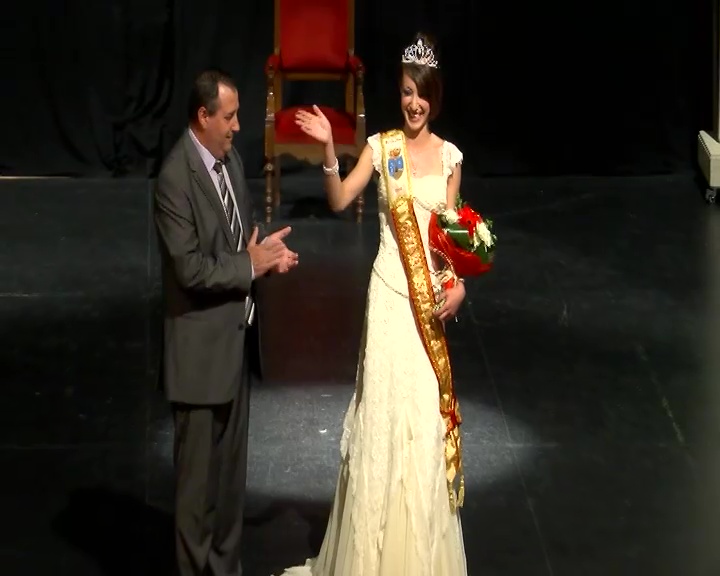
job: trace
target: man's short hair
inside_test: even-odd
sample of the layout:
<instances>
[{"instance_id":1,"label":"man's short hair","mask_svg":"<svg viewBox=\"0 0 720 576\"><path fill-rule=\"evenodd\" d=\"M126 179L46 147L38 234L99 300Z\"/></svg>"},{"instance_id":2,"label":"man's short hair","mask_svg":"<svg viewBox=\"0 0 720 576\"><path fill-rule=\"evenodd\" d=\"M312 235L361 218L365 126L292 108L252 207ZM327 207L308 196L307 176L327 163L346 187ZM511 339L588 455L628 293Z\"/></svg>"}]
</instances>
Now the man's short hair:
<instances>
[{"instance_id":1,"label":"man's short hair","mask_svg":"<svg viewBox=\"0 0 720 576\"><path fill-rule=\"evenodd\" d=\"M230 75L218 69L210 69L202 72L196 77L190 94L188 106L188 118L191 122L196 120L199 109L203 107L207 109L210 116L214 115L218 108L218 100L219 86L223 84L237 91L237 89L233 80Z\"/></svg>"}]
</instances>

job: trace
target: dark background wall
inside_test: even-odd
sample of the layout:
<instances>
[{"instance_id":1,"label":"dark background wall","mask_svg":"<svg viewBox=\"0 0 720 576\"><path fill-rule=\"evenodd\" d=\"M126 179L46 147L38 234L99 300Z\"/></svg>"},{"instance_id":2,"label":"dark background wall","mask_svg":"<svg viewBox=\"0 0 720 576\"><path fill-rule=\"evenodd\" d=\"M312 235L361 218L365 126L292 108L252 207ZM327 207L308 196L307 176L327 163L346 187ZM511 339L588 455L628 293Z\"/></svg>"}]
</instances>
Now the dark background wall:
<instances>
[{"instance_id":1,"label":"dark background wall","mask_svg":"<svg viewBox=\"0 0 720 576\"><path fill-rule=\"evenodd\" d=\"M357 0L357 52L367 64L366 101L369 133L395 125L399 120L395 73L398 56L417 30L429 31L439 40L446 87L445 111L434 128L466 152L466 172L474 175L641 174L683 171L694 167L697 130L712 128L712 27L710 2L695 0L609 0L601 2L560 2L444 0L401 2ZM261 176L265 88L262 65L272 49L272 0L38 0L4 3L0 47L2 61L0 173L8 175L59 175L96 176L152 173L183 126L185 100L191 78L202 67L216 64L229 70L239 81L242 131L236 141L251 176ZM325 86L291 91L293 101L335 97Z\"/></svg>"}]
</instances>

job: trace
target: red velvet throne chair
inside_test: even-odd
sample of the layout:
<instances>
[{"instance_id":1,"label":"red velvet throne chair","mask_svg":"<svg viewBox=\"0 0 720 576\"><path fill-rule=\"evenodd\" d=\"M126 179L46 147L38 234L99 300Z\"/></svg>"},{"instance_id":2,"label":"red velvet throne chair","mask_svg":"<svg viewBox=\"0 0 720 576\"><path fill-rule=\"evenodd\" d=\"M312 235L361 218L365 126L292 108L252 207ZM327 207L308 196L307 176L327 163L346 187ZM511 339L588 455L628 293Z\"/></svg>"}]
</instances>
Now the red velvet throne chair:
<instances>
[{"instance_id":1,"label":"red velvet throne chair","mask_svg":"<svg viewBox=\"0 0 720 576\"><path fill-rule=\"evenodd\" d=\"M354 0L274 0L274 52L266 63L267 94L265 128L265 206L266 222L271 221L274 208L280 206L280 157L286 155L319 167L323 161L323 147L299 130L294 119L299 106L283 107L283 83L295 81L337 81L345 84L345 109L337 109L317 104L331 123L337 157L349 170L356 161L364 146L366 137L363 89L363 63L354 53ZM362 193L356 201L356 218L359 223L362 219L364 199ZM301 108L311 110L311 104Z\"/></svg>"}]
</instances>

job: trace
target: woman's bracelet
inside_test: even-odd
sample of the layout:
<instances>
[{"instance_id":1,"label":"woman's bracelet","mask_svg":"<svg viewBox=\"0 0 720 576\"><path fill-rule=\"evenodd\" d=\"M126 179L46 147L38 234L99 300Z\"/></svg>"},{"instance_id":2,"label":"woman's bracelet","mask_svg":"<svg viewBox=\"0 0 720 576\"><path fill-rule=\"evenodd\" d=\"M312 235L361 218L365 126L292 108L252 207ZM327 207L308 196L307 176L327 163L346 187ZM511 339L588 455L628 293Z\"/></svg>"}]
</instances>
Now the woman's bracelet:
<instances>
[{"instance_id":1,"label":"woman's bracelet","mask_svg":"<svg viewBox=\"0 0 720 576\"><path fill-rule=\"evenodd\" d=\"M339 174L339 162L337 158L336 157L334 166L330 168L327 167L323 164L322 168L325 175L329 176L333 176Z\"/></svg>"}]
</instances>

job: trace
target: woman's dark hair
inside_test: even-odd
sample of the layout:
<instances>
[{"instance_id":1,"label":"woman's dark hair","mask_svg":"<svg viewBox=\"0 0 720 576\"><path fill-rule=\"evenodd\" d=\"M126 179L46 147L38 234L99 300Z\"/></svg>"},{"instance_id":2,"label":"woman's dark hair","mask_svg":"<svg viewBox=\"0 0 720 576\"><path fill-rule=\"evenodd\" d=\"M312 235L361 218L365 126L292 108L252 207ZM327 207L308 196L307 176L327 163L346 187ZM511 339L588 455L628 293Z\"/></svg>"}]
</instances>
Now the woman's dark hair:
<instances>
[{"instance_id":1,"label":"woman's dark hair","mask_svg":"<svg viewBox=\"0 0 720 576\"><path fill-rule=\"evenodd\" d=\"M425 47L431 49L437 63L436 67L432 67L424 64L402 63L399 76L399 82L402 83L403 74L405 74L417 85L418 96L429 102L430 108L429 120L433 120L439 115L442 105L443 87L441 75L439 68L439 62L438 51L432 38L427 35L422 33L418 33L413 40L413 45L421 40Z\"/></svg>"},{"instance_id":2,"label":"woman's dark hair","mask_svg":"<svg viewBox=\"0 0 720 576\"><path fill-rule=\"evenodd\" d=\"M197 76L193 84L188 103L188 118L191 122L196 120L199 109L202 107L206 108L211 116L214 115L218 108L218 103L219 85L222 84L236 90L236 87L230 75L221 70L213 69L209 69L204 71Z\"/></svg>"}]
</instances>

